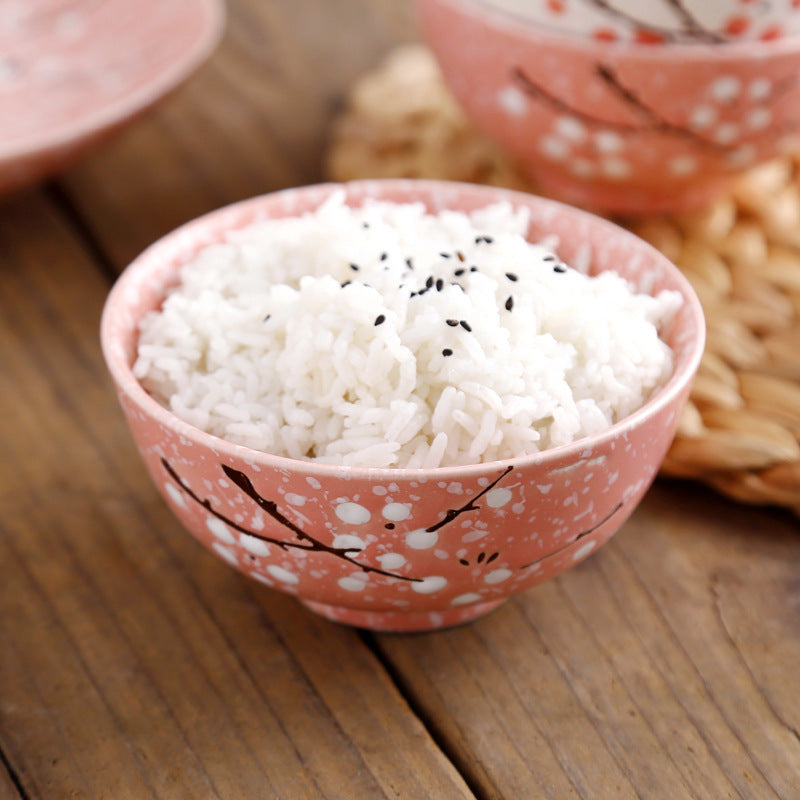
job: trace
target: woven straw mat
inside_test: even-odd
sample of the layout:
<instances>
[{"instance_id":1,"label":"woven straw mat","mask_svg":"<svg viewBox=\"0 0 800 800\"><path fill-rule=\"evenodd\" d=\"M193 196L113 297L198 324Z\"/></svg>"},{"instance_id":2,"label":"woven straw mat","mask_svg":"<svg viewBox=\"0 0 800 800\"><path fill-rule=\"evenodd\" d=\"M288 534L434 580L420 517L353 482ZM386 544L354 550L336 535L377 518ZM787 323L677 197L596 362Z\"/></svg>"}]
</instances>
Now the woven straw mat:
<instances>
[{"instance_id":1,"label":"woven straw mat","mask_svg":"<svg viewBox=\"0 0 800 800\"><path fill-rule=\"evenodd\" d=\"M691 395L680 420L678 432L661 471L665 475L701 480L738 501L778 505L800 512L800 153L754 168L739 178L731 193L698 212L623 223L667 255L688 277L704 306L708 330L706 350ZM351 89L344 109L334 125L326 157L327 175L334 180L387 177L419 177L483 183L531 191L531 187L499 150L473 131L443 83L433 57L419 44L396 49L379 68L360 79Z\"/></svg>"}]
</instances>

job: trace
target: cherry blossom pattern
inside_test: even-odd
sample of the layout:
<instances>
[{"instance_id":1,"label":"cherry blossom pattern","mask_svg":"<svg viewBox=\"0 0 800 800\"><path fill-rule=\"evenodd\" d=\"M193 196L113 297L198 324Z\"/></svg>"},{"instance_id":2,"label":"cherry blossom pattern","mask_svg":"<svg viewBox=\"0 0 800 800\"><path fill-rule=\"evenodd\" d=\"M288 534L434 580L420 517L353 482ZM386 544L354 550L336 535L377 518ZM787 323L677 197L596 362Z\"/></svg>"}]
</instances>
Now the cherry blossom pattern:
<instances>
[{"instance_id":1,"label":"cherry blossom pattern","mask_svg":"<svg viewBox=\"0 0 800 800\"><path fill-rule=\"evenodd\" d=\"M380 567L359 561L358 557L365 544L361 538L350 534L335 536L329 544L308 533L283 514L276 502L261 495L245 473L225 465L220 466L227 478L255 503L258 508L294 535L294 540L283 540L246 526L216 509L210 498L201 498L177 472L167 460L162 458L160 463L173 481L166 493L179 505L186 505L181 492L209 513L206 525L215 537L212 547L227 562L237 565L234 531L240 534L240 545L254 557L267 554L266 546L271 545L283 550L324 552L353 565L358 571L339 579L339 587L349 591L362 591L368 572L411 583L414 591L423 594L437 592L446 586L447 580L440 576L415 577L397 572L407 561L402 554L388 553L378 557ZM495 487L513 471L509 465L491 482L461 506L445 510L439 520L426 528L417 529L406 534L406 544L413 549L426 549L435 545L439 530L462 515L480 509L478 501L485 497L488 505L497 504L506 498L506 490ZM350 524L363 524L370 520L369 510L358 504L346 502L337 505L335 512L339 519ZM281 567L269 564L266 571L284 584L296 584L298 576ZM409 515L405 504L389 503L384 507L383 516L390 520L406 519Z\"/></svg>"},{"instance_id":2,"label":"cherry blossom pattern","mask_svg":"<svg viewBox=\"0 0 800 800\"><path fill-rule=\"evenodd\" d=\"M756 138L783 136L792 132L788 127L775 125L772 107L788 91L796 85L798 77L795 73L779 81L756 75L745 79L732 74L717 75L704 89L698 101L689 108L686 119L676 121L668 119L625 83L612 68L604 64L594 64L594 75L633 113L634 121L624 122L599 116L579 109L531 78L519 67L512 68L511 83L498 93L498 104L510 116L520 117L528 113L530 103L544 104L554 111L549 129L538 140L539 151L547 161L563 164L576 178L624 181L634 177L634 158L626 155L627 143L634 136L651 133L672 137L687 142L687 152L672 156L664 166L673 177L689 177L699 168L698 156L705 152L723 155L730 168L742 168L753 162L757 155Z\"/></svg>"}]
</instances>

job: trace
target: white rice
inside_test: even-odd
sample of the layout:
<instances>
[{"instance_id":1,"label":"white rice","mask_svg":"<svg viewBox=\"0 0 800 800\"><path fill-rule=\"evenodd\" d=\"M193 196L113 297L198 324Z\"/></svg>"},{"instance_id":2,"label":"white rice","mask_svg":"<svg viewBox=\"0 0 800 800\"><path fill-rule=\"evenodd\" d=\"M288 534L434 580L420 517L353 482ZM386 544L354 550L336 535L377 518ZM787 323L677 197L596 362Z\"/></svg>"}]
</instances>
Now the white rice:
<instances>
[{"instance_id":1,"label":"white rice","mask_svg":"<svg viewBox=\"0 0 800 800\"><path fill-rule=\"evenodd\" d=\"M658 336L682 301L678 293L638 294L615 272L592 277L562 264L549 248L524 241L529 215L502 203L471 213L427 214L421 204L372 203L354 211L338 192L314 213L291 219L264 221L229 235L225 243L209 247L181 269L180 283L159 309L143 318L134 372L148 391L186 422L226 440L270 453L333 464L379 467L432 467L483 462L529 454L595 433L637 410L672 372L672 351Z\"/></svg>"}]
</instances>

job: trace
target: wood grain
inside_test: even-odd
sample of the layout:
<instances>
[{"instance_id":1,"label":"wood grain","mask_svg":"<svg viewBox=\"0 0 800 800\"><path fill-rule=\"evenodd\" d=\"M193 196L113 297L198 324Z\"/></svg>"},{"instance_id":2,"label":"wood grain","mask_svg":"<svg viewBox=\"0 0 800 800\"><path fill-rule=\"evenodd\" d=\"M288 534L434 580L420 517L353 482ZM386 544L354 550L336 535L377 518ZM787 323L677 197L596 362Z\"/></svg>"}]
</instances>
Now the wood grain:
<instances>
[{"instance_id":1,"label":"wood grain","mask_svg":"<svg viewBox=\"0 0 800 800\"><path fill-rule=\"evenodd\" d=\"M264 192L322 180L321 163L330 123L354 78L378 62L389 48L415 36L411 4L402 0L294 0L290 2L239 0L229 3L227 34L211 61L151 117L68 174L65 185L72 202L117 268L125 265L148 244L181 223L214 208Z\"/></svg>"},{"instance_id":2,"label":"wood grain","mask_svg":"<svg viewBox=\"0 0 800 800\"><path fill-rule=\"evenodd\" d=\"M255 193L318 179L327 124L350 81L398 41L414 38L408 5L400 0L301 0L296 3L232 0L229 33L217 56L161 109L45 191L31 191L0 202L0 491L0 745L7 769L0 771L0 798L426 798L646 800L800 798L800 545L795 518L736 506L692 485L660 482L610 545L564 576L524 594L476 624L426 636L366 636L316 618L290 599L241 577L192 541L160 500L138 460L100 358L96 327L110 278L157 236L201 212Z\"/></svg>"},{"instance_id":3,"label":"wood grain","mask_svg":"<svg viewBox=\"0 0 800 800\"><path fill-rule=\"evenodd\" d=\"M798 628L799 570L796 523L790 516L737 509L686 484L658 485L613 541L581 566L522 595L493 615L471 626L425 637L376 637L376 642L418 712L433 726L450 755L484 797L517 797L522 786L534 786L541 797L750 798L792 798L800 796L800 745L797 694L800 689Z\"/></svg>"},{"instance_id":4,"label":"wood grain","mask_svg":"<svg viewBox=\"0 0 800 800\"><path fill-rule=\"evenodd\" d=\"M313 618L296 604L240 577L189 539L155 493L129 440L100 358L96 327L108 284L45 197L31 193L3 205L0 238L0 339L4 346L0 382L13 390L0 393L4 453L0 465L4 510L0 525L0 621L4 646L0 652L0 746L29 797L242 797L305 798L396 797L400 786L412 796L471 797L466 786L416 719L356 632Z\"/></svg>"}]
</instances>

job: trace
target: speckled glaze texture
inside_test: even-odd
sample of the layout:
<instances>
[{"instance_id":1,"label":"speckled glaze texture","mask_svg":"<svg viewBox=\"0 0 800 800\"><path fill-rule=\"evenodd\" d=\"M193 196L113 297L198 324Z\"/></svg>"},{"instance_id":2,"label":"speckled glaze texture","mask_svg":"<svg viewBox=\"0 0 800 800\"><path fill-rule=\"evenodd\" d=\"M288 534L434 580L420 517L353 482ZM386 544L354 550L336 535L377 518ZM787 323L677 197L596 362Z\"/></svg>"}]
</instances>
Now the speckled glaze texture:
<instances>
[{"instance_id":1,"label":"speckled glaze texture","mask_svg":"<svg viewBox=\"0 0 800 800\"><path fill-rule=\"evenodd\" d=\"M729 176L796 146L800 111L800 36L731 44L644 44L600 41L586 36L563 34L519 20L475 0L417 0L422 32L440 63L445 80L475 126L504 147L548 194L590 209L633 214L684 211L700 206L726 187Z\"/></svg>"},{"instance_id":2,"label":"speckled glaze texture","mask_svg":"<svg viewBox=\"0 0 800 800\"><path fill-rule=\"evenodd\" d=\"M6 192L49 175L70 163L149 107L189 76L210 53L222 34L224 19L222 0L18 0L3 0L0 12L0 192Z\"/></svg>"},{"instance_id":3,"label":"speckled glaze texture","mask_svg":"<svg viewBox=\"0 0 800 800\"><path fill-rule=\"evenodd\" d=\"M131 431L153 481L181 522L205 546L236 569L269 586L294 595L312 609L336 621L378 630L425 630L462 623L488 612L508 597L579 563L605 542L630 515L653 480L670 443L703 348L704 326L701 307L685 279L661 254L626 231L590 215L552 201L489 187L422 181L367 181L345 184L349 204L358 204L370 196L401 203L421 199L432 211L448 208L470 210L503 199L532 210L531 239L555 233L563 243L558 252L567 262L590 252L593 272L614 268L647 292L673 287L686 299L666 338L677 354L674 376L642 409L601 434L533 456L464 467L422 470L342 468L276 457L224 442L179 420L150 397L132 375L139 318L160 303L183 262L228 231L267 217L289 217L317 207L335 187L330 184L289 190L230 206L178 229L148 249L124 273L111 292L103 314L101 336L104 353Z\"/></svg>"}]
</instances>

